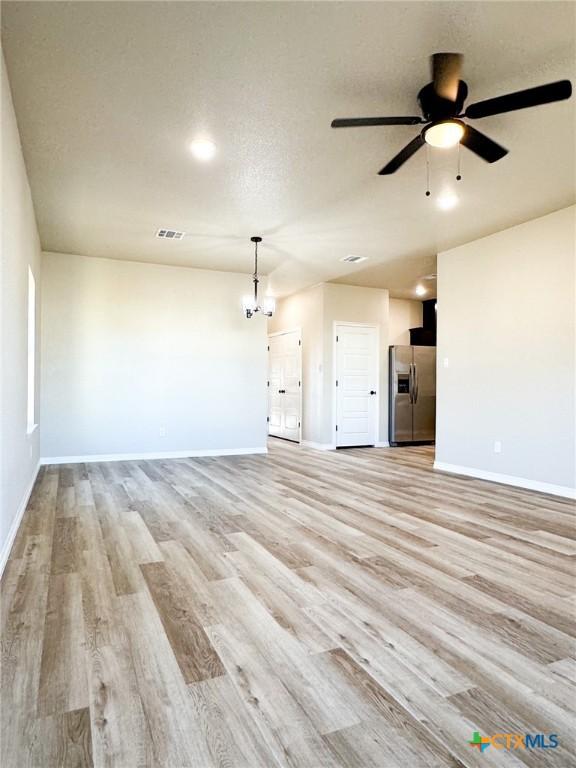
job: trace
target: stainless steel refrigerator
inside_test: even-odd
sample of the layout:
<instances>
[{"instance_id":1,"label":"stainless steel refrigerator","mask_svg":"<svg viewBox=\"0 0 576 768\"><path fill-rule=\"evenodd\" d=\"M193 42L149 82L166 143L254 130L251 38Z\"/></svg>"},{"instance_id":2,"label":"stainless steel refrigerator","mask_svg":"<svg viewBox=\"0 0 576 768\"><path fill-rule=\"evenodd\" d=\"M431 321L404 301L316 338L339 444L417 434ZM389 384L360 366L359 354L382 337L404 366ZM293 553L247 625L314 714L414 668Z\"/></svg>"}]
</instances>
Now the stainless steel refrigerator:
<instances>
[{"instance_id":1,"label":"stainless steel refrigerator","mask_svg":"<svg viewBox=\"0 0 576 768\"><path fill-rule=\"evenodd\" d=\"M436 348L431 346L403 346L398 345L389 347L389 441L391 445L420 442L433 442L435 438L436 384Z\"/></svg>"}]
</instances>

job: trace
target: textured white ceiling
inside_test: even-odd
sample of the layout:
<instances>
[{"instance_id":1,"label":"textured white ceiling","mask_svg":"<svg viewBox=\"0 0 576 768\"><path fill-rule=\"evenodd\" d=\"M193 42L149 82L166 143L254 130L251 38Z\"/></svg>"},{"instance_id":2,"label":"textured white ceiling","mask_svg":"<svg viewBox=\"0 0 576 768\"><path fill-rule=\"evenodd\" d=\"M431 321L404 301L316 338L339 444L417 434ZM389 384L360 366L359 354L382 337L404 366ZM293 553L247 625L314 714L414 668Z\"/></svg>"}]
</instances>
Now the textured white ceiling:
<instances>
[{"instance_id":1,"label":"textured white ceiling","mask_svg":"<svg viewBox=\"0 0 576 768\"><path fill-rule=\"evenodd\" d=\"M471 101L575 75L574 4L549 2L348 2L231 2L3 2L2 7L3 42L43 246L46 250L247 272L252 268L251 234L263 234L262 266L279 296L318 281L335 279L390 288L395 296L410 296L420 275L433 272L436 252L567 205L575 200L574 100L474 122L476 126L510 149L509 156L492 166L463 150L459 208L447 213L435 209L434 194L455 185L456 151L431 150L433 198L425 198L425 151L421 151L394 176L377 177L378 169L417 133L417 126L330 130L332 117L418 113L416 93L429 79L428 56L436 50L463 51ZM210 164L197 163L186 147L195 136L211 137L219 150ZM180 243L154 239L160 226L181 229L190 234ZM339 261L350 252L371 258L355 268Z\"/></svg>"}]
</instances>

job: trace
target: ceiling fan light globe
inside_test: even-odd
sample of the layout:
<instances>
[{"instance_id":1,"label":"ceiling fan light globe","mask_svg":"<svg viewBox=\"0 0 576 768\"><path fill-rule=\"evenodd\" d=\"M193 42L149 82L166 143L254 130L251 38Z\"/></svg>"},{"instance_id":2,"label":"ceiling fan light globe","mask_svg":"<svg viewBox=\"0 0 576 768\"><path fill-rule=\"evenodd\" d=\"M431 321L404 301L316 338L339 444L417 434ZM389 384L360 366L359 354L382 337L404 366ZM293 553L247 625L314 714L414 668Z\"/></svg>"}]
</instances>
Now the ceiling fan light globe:
<instances>
[{"instance_id":1,"label":"ceiling fan light globe","mask_svg":"<svg viewBox=\"0 0 576 768\"><path fill-rule=\"evenodd\" d=\"M447 211L451 210L458 205L458 197L454 194L450 192L446 192L441 194L437 200L437 206L440 210Z\"/></svg>"},{"instance_id":2,"label":"ceiling fan light globe","mask_svg":"<svg viewBox=\"0 0 576 768\"><path fill-rule=\"evenodd\" d=\"M439 148L448 148L458 145L464 134L464 126L461 122L453 120L449 120L433 124L425 130L424 137L425 141L431 146Z\"/></svg>"}]
</instances>

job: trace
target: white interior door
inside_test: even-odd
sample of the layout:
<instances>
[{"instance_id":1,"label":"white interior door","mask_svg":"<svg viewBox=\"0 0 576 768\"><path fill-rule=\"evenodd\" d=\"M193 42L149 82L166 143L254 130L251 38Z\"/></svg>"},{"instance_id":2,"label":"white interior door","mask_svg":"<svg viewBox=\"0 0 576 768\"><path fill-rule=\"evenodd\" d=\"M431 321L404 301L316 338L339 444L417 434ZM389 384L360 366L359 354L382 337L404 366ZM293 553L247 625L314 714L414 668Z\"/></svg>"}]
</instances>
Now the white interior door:
<instances>
[{"instance_id":1,"label":"white interior door","mask_svg":"<svg viewBox=\"0 0 576 768\"><path fill-rule=\"evenodd\" d=\"M376 445L378 407L378 352L377 329L372 326L337 324L335 329L336 337L336 447Z\"/></svg>"},{"instance_id":2,"label":"white interior door","mask_svg":"<svg viewBox=\"0 0 576 768\"><path fill-rule=\"evenodd\" d=\"M299 442L300 438L301 412L301 340L299 331L292 331L284 333L276 334L269 337L269 434L275 436Z\"/></svg>"}]
</instances>

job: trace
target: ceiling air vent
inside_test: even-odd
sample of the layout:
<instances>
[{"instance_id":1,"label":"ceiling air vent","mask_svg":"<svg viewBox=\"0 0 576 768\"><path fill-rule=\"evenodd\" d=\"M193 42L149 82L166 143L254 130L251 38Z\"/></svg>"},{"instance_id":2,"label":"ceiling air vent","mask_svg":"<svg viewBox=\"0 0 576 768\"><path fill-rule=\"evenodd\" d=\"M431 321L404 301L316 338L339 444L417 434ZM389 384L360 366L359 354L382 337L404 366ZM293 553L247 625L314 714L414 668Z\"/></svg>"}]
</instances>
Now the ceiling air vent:
<instances>
[{"instance_id":1,"label":"ceiling air vent","mask_svg":"<svg viewBox=\"0 0 576 768\"><path fill-rule=\"evenodd\" d=\"M351 263L358 263L363 261L367 259L369 257L364 256L352 255L347 255L341 259L342 262Z\"/></svg>"},{"instance_id":2,"label":"ceiling air vent","mask_svg":"<svg viewBox=\"0 0 576 768\"><path fill-rule=\"evenodd\" d=\"M185 232L168 229L159 229L156 234L157 238L167 239L180 240L184 238Z\"/></svg>"}]
</instances>

